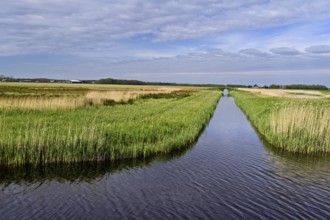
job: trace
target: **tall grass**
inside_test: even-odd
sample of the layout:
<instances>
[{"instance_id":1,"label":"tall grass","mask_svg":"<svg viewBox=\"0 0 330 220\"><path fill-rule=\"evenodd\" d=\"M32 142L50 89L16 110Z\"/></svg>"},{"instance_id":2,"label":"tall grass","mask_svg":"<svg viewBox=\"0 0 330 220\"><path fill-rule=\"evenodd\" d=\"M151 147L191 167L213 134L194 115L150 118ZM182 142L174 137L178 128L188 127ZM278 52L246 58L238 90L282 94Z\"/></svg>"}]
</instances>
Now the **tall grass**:
<instances>
[{"instance_id":1,"label":"tall grass","mask_svg":"<svg viewBox=\"0 0 330 220\"><path fill-rule=\"evenodd\" d=\"M246 113L251 122L266 139L274 146L285 149L291 152L304 153L330 153L330 99L319 99L315 100L307 99L302 99L282 98L266 96L240 91L232 91L231 93L239 107Z\"/></svg>"},{"instance_id":2,"label":"tall grass","mask_svg":"<svg viewBox=\"0 0 330 220\"><path fill-rule=\"evenodd\" d=\"M156 90L137 90L117 91L110 90L100 91L91 91L86 94L86 98L93 101L93 103L99 104L104 102L104 100L112 100L115 102L126 102L130 100L134 100L139 98L145 96L156 94L162 94L175 93L178 91L174 89L173 90L167 89L158 89Z\"/></svg>"},{"instance_id":3,"label":"tall grass","mask_svg":"<svg viewBox=\"0 0 330 220\"><path fill-rule=\"evenodd\" d=\"M311 90L303 90L283 89L274 89L254 88L240 88L237 90L252 92L252 93L256 93L264 95L279 97L292 98L326 98L327 96L325 91Z\"/></svg>"},{"instance_id":4,"label":"tall grass","mask_svg":"<svg viewBox=\"0 0 330 220\"><path fill-rule=\"evenodd\" d=\"M174 93L186 90L164 89L155 89L151 90L103 90L89 91L82 95L77 96L73 96L63 95L57 94L57 96L45 96L45 93L42 93L37 96L36 94L30 95L20 95L20 93L5 95L0 96L0 108L10 108L33 109L37 110L46 109L71 109L87 105L96 105L108 103L114 103L118 102L123 103L135 100L141 97L156 94L165 94Z\"/></svg>"},{"instance_id":5,"label":"tall grass","mask_svg":"<svg viewBox=\"0 0 330 220\"><path fill-rule=\"evenodd\" d=\"M201 91L193 93L186 97L178 96L182 98L138 99L131 105L121 105L107 106L101 105L83 106L71 109L44 109L0 108L0 145L1 165L6 166L10 165L56 163L71 162L117 160L128 158L139 158L172 151L183 147L193 142L212 115L217 102L220 97L219 91Z\"/></svg>"},{"instance_id":6,"label":"tall grass","mask_svg":"<svg viewBox=\"0 0 330 220\"><path fill-rule=\"evenodd\" d=\"M323 108L318 105L306 105L304 106L291 104L283 107L277 111L272 112L270 116L270 130L273 134L278 146L283 148L289 143L293 152L319 152L317 151L325 152L330 151L330 110L329 106Z\"/></svg>"},{"instance_id":7,"label":"tall grass","mask_svg":"<svg viewBox=\"0 0 330 220\"><path fill-rule=\"evenodd\" d=\"M84 97L49 97L27 96L21 96L23 97L17 96L18 97L12 96L4 96L0 97L0 108L9 109L32 109L36 110L49 109L70 109L82 106L87 103L88 103L88 99Z\"/></svg>"}]
</instances>

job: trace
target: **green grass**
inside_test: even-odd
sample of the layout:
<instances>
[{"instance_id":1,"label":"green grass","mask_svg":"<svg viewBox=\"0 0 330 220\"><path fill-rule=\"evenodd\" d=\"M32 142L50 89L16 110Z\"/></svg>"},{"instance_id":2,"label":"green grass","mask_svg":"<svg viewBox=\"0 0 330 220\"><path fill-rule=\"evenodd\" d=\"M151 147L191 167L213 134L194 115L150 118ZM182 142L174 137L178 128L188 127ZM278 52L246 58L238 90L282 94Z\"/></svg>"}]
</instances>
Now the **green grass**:
<instances>
[{"instance_id":1,"label":"green grass","mask_svg":"<svg viewBox=\"0 0 330 220\"><path fill-rule=\"evenodd\" d=\"M64 86L52 87L52 85L46 86L34 86L34 84L28 85L16 85L18 84L10 85L4 85L0 83L0 96L24 97L29 97L33 96L42 97L52 97L71 96L75 96L75 97L84 95L85 94L91 89L88 88L84 88Z\"/></svg>"},{"instance_id":2,"label":"green grass","mask_svg":"<svg viewBox=\"0 0 330 220\"><path fill-rule=\"evenodd\" d=\"M250 93L251 92L237 91L230 91L238 106L242 109L256 129L264 136L269 143L276 147L286 149L287 151L299 153L330 153L330 99L298 99L273 97Z\"/></svg>"},{"instance_id":3,"label":"green grass","mask_svg":"<svg viewBox=\"0 0 330 220\"><path fill-rule=\"evenodd\" d=\"M0 165L5 166L12 166L26 164L66 163L71 162L117 160L131 158L145 158L153 155L167 153L184 147L194 142L212 115L221 94L216 91L209 91L205 90L184 95L179 93L178 97L166 96L149 97L148 99L139 99L128 105L122 105L106 106L102 105L90 106L85 106L73 109L45 109L41 110L25 109L0 109L0 150L1 158Z\"/></svg>"},{"instance_id":4,"label":"green grass","mask_svg":"<svg viewBox=\"0 0 330 220\"><path fill-rule=\"evenodd\" d=\"M321 92L326 95L330 95L330 90L322 90Z\"/></svg>"}]
</instances>

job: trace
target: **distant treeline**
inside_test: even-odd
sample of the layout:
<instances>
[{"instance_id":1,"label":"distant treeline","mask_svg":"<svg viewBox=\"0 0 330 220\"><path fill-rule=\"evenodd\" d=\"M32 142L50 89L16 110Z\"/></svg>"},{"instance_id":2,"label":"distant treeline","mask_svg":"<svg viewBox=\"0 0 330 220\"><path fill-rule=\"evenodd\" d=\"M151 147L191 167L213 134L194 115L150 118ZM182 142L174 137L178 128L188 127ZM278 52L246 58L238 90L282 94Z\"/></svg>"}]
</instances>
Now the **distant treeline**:
<instances>
[{"instance_id":1,"label":"distant treeline","mask_svg":"<svg viewBox=\"0 0 330 220\"><path fill-rule=\"evenodd\" d=\"M0 81L5 82L20 82L51 83L71 83L78 84L76 83L85 84L104 84L125 85L149 85L170 86L187 86L206 87L210 87L223 88L227 87L225 85L211 84L197 84L179 83L157 82L147 82L136 80L128 80L118 79L108 78L96 80L69 80L59 79L37 78L17 78L0 75Z\"/></svg>"},{"instance_id":2,"label":"distant treeline","mask_svg":"<svg viewBox=\"0 0 330 220\"><path fill-rule=\"evenodd\" d=\"M328 88L324 85L312 85L298 84L284 85L280 85L272 84L269 86L266 85L262 86L258 86L257 84L253 85L249 85L231 84L227 84L227 87L234 88L262 88L279 89L296 89L313 90L328 90Z\"/></svg>"},{"instance_id":3,"label":"distant treeline","mask_svg":"<svg viewBox=\"0 0 330 220\"><path fill-rule=\"evenodd\" d=\"M73 83L90 84L95 83L95 80L72 80L58 79L40 78L17 78L10 76L0 75L0 82L22 82L41 83Z\"/></svg>"},{"instance_id":4,"label":"distant treeline","mask_svg":"<svg viewBox=\"0 0 330 220\"><path fill-rule=\"evenodd\" d=\"M56 80L44 78L16 78L8 77L4 78L0 77L0 81L5 82L27 82L44 83L65 83L70 82L67 80Z\"/></svg>"},{"instance_id":5,"label":"distant treeline","mask_svg":"<svg viewBox=\"0 0 330 220\"><path fill-rule=\"evenodd\" d=\"M148 82L136 80L129 80L119 79L107 78L96 80L69 80L59 79L37 78L15 78L11 76L0 75L0 81L5 82L30 82L53 83L70 83L93 84L106 84L129 85L148 85L171 86L185 86L208 87L213 87L222 89L227 87L232 88L261 88L284 89L296 89L319 90L329 90L325 85L306 85L302 84L280 85L272 84L269 86L265 85L263 86L259 86L256 84L252 85L232 84L222 85L224 84L196 84L165 82Z\"/></svg>"},{"instance_id":6,"label":"distant treeline","mask_svg":"<svg viewBox=\"0 0 330 220\"><path fill-rule=\"evenodd\" d=\"M284 85L277 85L273 84L269 86L269 88L273 88L288 89L296 89L313 90L328 90L328 88L324 85L308 85L300 84Z\"/></svg>"},{"instance_id":7,"label":"distant treeline","mask_svg":"<svg viewBox=\"0 0 330 220\"><path fill-rule=\"evenodd\" d=\"M107 78L103 79L97 80L94 82L97 84L108 84L127 85L151 85L170 86L192 86L211 87L222 87L222 88L226 87L225 85L213 84L194 84L180 83L162 82L148 82L136 80L126 80L120 79Z\"/></svg>"},{"instance_id":8,"label":"distant treeline","mask_svg":"<svg viewBox=\"0 0 330 220\"><path fill-rule=\"evenodd\" d=\"M252 88L253 86L252 85L248 85L234 84L227 84L227 87L232 88Z\"/></svg>"}]
</instances>

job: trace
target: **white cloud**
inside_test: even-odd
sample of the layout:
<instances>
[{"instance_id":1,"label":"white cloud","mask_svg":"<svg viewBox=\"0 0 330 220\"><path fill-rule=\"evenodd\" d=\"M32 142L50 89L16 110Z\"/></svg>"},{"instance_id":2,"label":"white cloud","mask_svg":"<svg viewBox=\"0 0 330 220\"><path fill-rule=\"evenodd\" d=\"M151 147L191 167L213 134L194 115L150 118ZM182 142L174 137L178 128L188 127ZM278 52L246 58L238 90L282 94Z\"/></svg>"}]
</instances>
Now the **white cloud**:
<instances>
[{"instance_id":1,"label":"white cloud","mask_svg":"<svg viewBox=\"0 0 330 220\"><path fill-rule=\"evenodd\" d=\"M330 6L330 1L318 0L313 1L303 0L274 1L254 0L226 0L222 1L206 0L157 1L145 0L114 0L110 2L105 0L49 0L45 1L37 0L2 0L0 11L0 44L7 47L0 47L0 55L7 55L41 53L76 53L94 50L112 50L114 46L120 40L147 34L151 35L151 40L160 41L168 41L182 39L190 39L222 33L233 30L246 30L263 27L269 27L303 21L308 21L330 17L328 10Z\"/></svg>"},{"instance_id":2,"label":"white cloud","mask_svg":"<svg viewBox=\"0 0 330 220\"><path fill-rule=\"evenodd\" d=\"M238 51L242 54L249 55L257 57L270 57L271 55L269 53L263 52L257 49L245 49Z\"/></svg>"},{"instance_id":3,"label":"white cloud","mask_svg":"<svg viewBox=\"0 0 330 220\"><path fill-rule=\"evenodd\" d=\"M330 53L330 45L314 45L316 46L311 46L306 48L306 50L305 48L306 52L318 54L323 54Z\"/></svg>"},{"instance_id":4,"label":"white cloud","mask_svg":"<svg viewBox=\"0 0 330 220\"><path fill-rule=\"evenodd\" d=\"M29 73L44 76L45 72L61 78L68 74L74 78L88 78L93 72L93 78L103 77L109 74L114 77L126 76L133 79L136 74L141 74L141 79L167 77L187 79L191 76L205 80L216 76L227 77L242 76L241 72L302 71L317 72L330 69L329 59L330 55L329 23L330 17L328 10L330 6L330 0L288 0L284 1L272 0L164 0L158 1L144 0L22 0L2 0L0 10L0 71L11 73ZM29 60L28 56L34 54L44 55L45 59ZM59 61L60 56L74 56L73 61ZM58 55L52 62L45 58ZM12 62L5 62L8 56L13 56Z\"/></svg>"},{"instance_id":5,"label":"white cloud","mask_svg":"<svg viewBox=\"0 0 330 220\"><path fill-rule=\"evenodd\" d=\"M300 52L294 48L286 47L280 47L278 48L271 48L270 51L275 54L284 55L290 56L294 55L298 55L302 53Z\"/></svg>"}]
</instances>

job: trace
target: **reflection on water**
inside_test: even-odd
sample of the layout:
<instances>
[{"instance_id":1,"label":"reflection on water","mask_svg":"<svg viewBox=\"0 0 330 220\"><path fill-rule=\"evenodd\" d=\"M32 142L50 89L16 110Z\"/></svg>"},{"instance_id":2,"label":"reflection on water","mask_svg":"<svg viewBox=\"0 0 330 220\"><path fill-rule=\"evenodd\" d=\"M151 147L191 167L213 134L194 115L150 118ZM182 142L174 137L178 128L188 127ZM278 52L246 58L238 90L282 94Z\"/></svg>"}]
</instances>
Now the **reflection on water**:
<instances>
[{"instance_id":1,"label":"reflection on water","mask_svg":"<svg viewBox=\"0 0 330 220\"><path fill-rule=\"evenodd\" d=\"M321 181L325 181L330 182L330 170L329 172L330 164L330 154L310 154L308 155L289 152L283 149L275 147L271 145L259 134L258 135L264 146L264 149L267 154L268 163L268 167L272 167L274 172L276 172L276 175L284 177L291 180L292 182L296 182L298 185L303 184L316 182Z\"/></svg>"},{"instance_id":2,"label":"reflection on water","mask_svg":"<svg viewBox=\"0 0 330 220\"><path fill-rule=\"evenodd\" d=\"M296 168L302 171L310 171L314 173L321 173L324 171L329 173L330 163L330 155L321 153L322 154L302 154L289 152L281 148L277 148L268 143L262 136L258 134L258 135L264 146L264 148L270 158L272 158L272 162L275 162L277 166L284 168L282 169ZM314 171L317 170L317 172Z\"/></svg>"},{"instance_id":3,"label":"reflection on water","mask_svg":"<svg viewBox=\"0 0 330 220\"><path fill-rule=\"evenodd\" d=\"M160 219L330 219L330 156L311 156L291 154L271 147L264 143L230 97L224 96L221 100L210 123L205 130L194 147L190 150L142 161L132 161L123 163L83 164L52 166L37 170L20 168L1 172L0 208L0 219Z\"/></svg>"},{"instance_id":4,"label":"reflection on water","mask_svg":"<svg viewBox=\"0 0 330 220\"><path fill-rule=\"evenodd\" d=\"M13 183L20 184L42 183L47 181L70 182L75 182L77 183L81 181L88 182L98 181L106 175L110 175L112 173L132 169L138 169L146 166L150 166L153 162L169 161L178 158L192 148L188 147L170 153L147 158L128 160L100 162L65 163L45 165L33 167L29 166L7 167L2 167L0 170L0 186L5 187Z\"/></svg>"},{"instance_id":5,"label":"reflection on water","mask_svg":"<svg viewBox=\"0 0 330 220\"><path fill-rule=\"evenodd\" d=\"M122 171L126 169L134 168L138 168L150 164L150 161L142 160L137 160L118 163L120 162L114 163L107 162L93 163L83 163L65 164L61 164L42 166L35 167L23 166L12 168L2 168L0 175L0 181L4 186L8 185L12 183L21 184L25 184L37 182L41 182L56 180L54 181L63 182L67 181L70 182L77 182L82 181L91 182L101 178L105 175L109 173L110 174L117 171Z\"/></svg>"},{"instance_id":6,"label":"reflection on water","mask_svg":"<svg viewBox=\"0 0 330 220\"><path fill-rule=\"evenodd\" d=\"M318 187L324 184L330 183L330 170L329 172L330 164L330 155L310 155L296 154L292 153L279 149L274 149L273 147L270 149L266 147L267 152L269 155L269 163L271 163L269 166L276 168L277 174L291 180L291 181L296 183L298 185L313 185L313 187Z\"/></svg>"}]
</instances>

